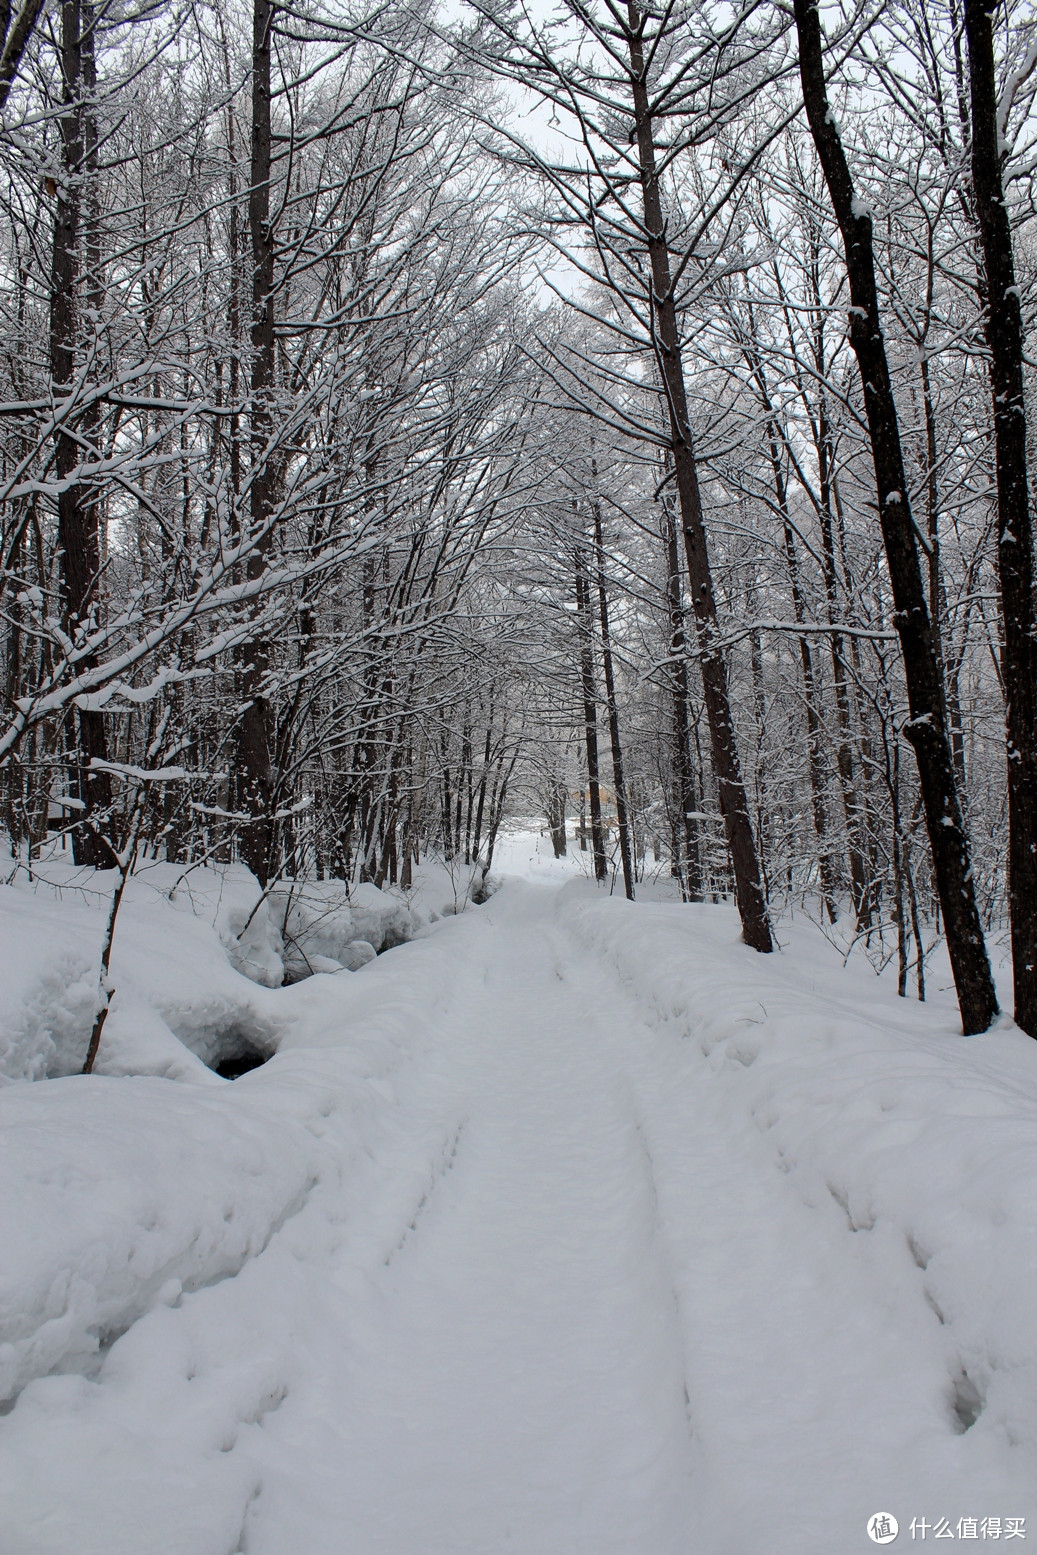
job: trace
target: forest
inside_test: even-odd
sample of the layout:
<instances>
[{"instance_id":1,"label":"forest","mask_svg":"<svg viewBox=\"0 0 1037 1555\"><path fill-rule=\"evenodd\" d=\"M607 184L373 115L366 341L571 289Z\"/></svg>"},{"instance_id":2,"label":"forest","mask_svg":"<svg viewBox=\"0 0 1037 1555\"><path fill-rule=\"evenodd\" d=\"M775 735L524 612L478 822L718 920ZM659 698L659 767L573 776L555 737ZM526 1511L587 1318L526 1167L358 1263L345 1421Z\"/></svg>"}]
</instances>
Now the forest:
<instances>
[{"instance_id":1,"label":"forest","mask_svg":"<svg viewBox=\"0 0 1037 1555\"><path fill-rule=\"evenodd\" d=\"M407 883L424 853L479 861L487 873L505 816L536 813L629 897L661 861L685 900L736 898L747 943L769 951L768 916L807 902L821 920L847 919L881 965L895 959L901 992L924 994L926 956L945 935L966 1031L985 1030L997 1009L984 938L1010 936L1016 1020L1037 1036L1037 764L1025 328L1034 304L1031 252L1037 22L1027 8L922 1L842 11L812 5L563 5L557 14L479 0L451 13L414 3L291 6L29 0L0 16L4 155L0 463L3 652L2 807L16 870L60 840L79 866L133 868L138 857L243 862L257 877Z\"/></svg>"},{"instance_id":2,"label":"forest","mask_svg":"<svg viewBox=\"0 0 1037 1555\"><path fill-rule=\"evenodd\" d=\"M1037 634L1033 522L1037 421L1028 338L1037 310L1037 7L1020 0L420 0L0 0L0 1116L0 1555L856 1555L878 1543L1025 1538L1037 1515Z\"/></svg>"}]
</instances>

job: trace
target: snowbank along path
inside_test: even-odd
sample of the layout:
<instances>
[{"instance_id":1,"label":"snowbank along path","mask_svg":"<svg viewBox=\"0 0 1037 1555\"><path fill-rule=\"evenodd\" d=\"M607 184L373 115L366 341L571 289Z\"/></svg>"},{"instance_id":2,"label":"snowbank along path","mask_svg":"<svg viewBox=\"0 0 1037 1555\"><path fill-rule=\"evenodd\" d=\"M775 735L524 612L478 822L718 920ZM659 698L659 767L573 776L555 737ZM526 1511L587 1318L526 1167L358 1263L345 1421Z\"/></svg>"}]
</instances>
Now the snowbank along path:
<instances>
[{"instance_id":1,"label":"snowbank along path","mask_svg":"<svg viewBox=\"0 0 1037 1555\"><path fill-rule=\"evenodd\" d=\"M968 1047L932 1022L895 1039L829 1007L784 965L765 968L737 943L730 915L583 901L577 892L518 886L348 979L318 979L292 992L293 1023L276 1059L230 1086L202 1091L154 1080L60 1081L4 1093L13 1125L52 1131L36 1191L84 1195L76 1229L66 1224L37 1283L39 1324L22 1335L29 1373L65 1344L60 1372L29 1382L0 1428L0 1545L3 1555L742 1555L842 1555L871 1548L865 1524L878 1511L934 1527L1024 1518L1037 1539L1032 1204L1037 1074L1014 1033ZM60 1135L88 1098L95 1108L68 1157L82 1171L60 1170ZM928 1112L957 1097L957 1125L945 1136ZM114 1139L116 1171L136 1189L112 1189L104 1165ZM1031 1198L1009 1186L1025 1167ZM945 1174L916 1193L914 1176ZM55 1273L74 1245L75 1271Z\"/></svg>"}]
</instances>

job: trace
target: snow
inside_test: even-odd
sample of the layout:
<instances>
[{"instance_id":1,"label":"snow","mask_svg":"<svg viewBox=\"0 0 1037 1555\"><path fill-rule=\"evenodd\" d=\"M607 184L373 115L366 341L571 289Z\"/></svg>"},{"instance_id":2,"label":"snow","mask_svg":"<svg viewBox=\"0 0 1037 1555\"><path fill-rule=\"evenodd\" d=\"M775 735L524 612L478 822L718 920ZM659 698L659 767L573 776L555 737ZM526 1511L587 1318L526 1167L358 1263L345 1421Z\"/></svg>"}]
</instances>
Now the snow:
<instances>
[{"instance_id":1,"label":"snow","mask_svg":"<svg viewBox=\"0 0 1037 1555\"><path fill-rule=\"evenodd\" d=\"M317 971L336 972L342 969L357 970L382 950L395 947L412 937L417 927L415 916L405 900L368 884L354 885L350 891L342 881L318 882L287 880L277 883L270 892L270 913L285 939L284 966L290 981Z\"/></svg>"},{"instance_id":2,"label":"snow","mask_svg":"<svg viewBox=\"0 0 1037 1555\"><path fill-rule=\"evenodd\" d=\"M4 1342L0 1352L0 1388L8 1398L29 1378L56 1369L79 1369L98 1353L100 1345L158 1302L174 1301L182 1291L227 1276L256 1254L306 1193L314 1171L314 1145L305 1126L319 1111L318 1096L306 1096L300 1120L292 1116L294 1098L242 1098L229 1110L220 1091L199 1094L146 1078L97 1080L68 1079L0 1094L0 1148L5 1182L18 1182L18 1212L5 1227L0 1309ZM278 1151L269 1151L270 1134L277 1128Z\"/></svg>"},{"instance_id":3,"label":"snow","mask_svg":"<svg viewBox=\"0 0 1037 1555\"><path fill-rule=\"evenodd\" d=\"M267 992L311 974L358 970L385 949L421 931L425 919L401 898L364 884L348 895L341 882L316 885L278 884L264 897L255 878L240 865L203 869L151 861L130 878L114 935L112 978L116 992L106 1024L96 1071L114 1075L144 1074L205 1084L215 1079L207 1067L247 1049L268 1056L276 1050L281 1030L281 1004ZM75 1074L82 1069L94 1016L102 925L116 876L49 859L30 881L24 868L9 871L9 884L0 886L0 1083Z\"/></svg>"},{"instance_id":4,"label":"snow","mask_svg":"<svg viewBox=\"0 0 1037 1555\"><path fill-rule=\"evenodd\" d=\"M823 965L808 934L772 963L747 965L730 916L714 909L640 909L635 924L621 924L630 909L575 906L577 939L611 963L662 1036L691 1049L685 1060L714 1094L729 1151L741 1140L740 1160L769 1166L774 1211L766 1217L770 1238L787 1238L786 1249L757 1289L743 1276L734 1302L747 1328L765 1325L754 1379L786 1369L782 1384L803 1410L814 1384L813 1411L842 1412L854 1392L861 1412L848 1459L846 1430L833 1421L828 1490L841 1478L847 1503L865 1485L873 1505L968 1516L979 1506L1035 1514L1034 1459L1037 1454L1037 1337L1032 1296L1037 1267L1037 1048L1010 1024L981 1038L962 1040L949 1001L934 1010L890 999L872 983ZM787 1517L803 1491L790 1469ZM815 1470L820 1462L815 1415L808 1427ZM759 1191L746 1184L746 1203L759 1221ZM762 1524L744 1547L764 1548ZM793 1304L781 1296L790 1281L799 1288ZM744 1244L763 1245L762 1228ZM814 1257L803 1234L809 1221Z\"/></svg>"},{"instance_id":5,"label":"snow","mask_svg":"<svg viewBox=\"0 0 1037 1555\"><path fill-rule=\"evenodd\" d=\"M176 866L156 863L129 880L113 941L112 980L117 991L105 1026L98 1070L109 1073L150 1073L178 1078L202 1078L203 1066L239 1046L245 1032L251 1045L272 1053L276 1044L275 1018L265 992L282 978L277 936L264 903L253 913L260 894L256 881L243 869L185 872ZM20 871L9 886L0 886L0 942L4 946L0 1000L0 1078L7 1081L74 1074L82 1068L96 1006L99 957L104 917L115 875L49 861L33 883ZM253 914L240 942L237 936Z\"/></svg>"},{"instance_id":6,"label":"snow","mask_svg":"<svg viewBox=\"0 0 1037 1555\"><path fill-rule=\"evenodd\" d=\"M1007 1022L983 1038L962 1039L946 992L924 1006L901 1000L863 963L842 960L809 923L781 926L782 952L765 959L741 945L732 909L611 899L583 878L581 858L551 860L528 834L502 839L500 869L516 874L481 908L457 913L446 874L429 865L419 887L430 930L352 972L266 989L230 969L211 921L166 903L129 920L120 988L139 975L139 1017L185 1024L168 994L197 956L204 983L220 974L277 1055L239 1080L184 1084L138 1073L9 1085L1 1094L0 1375L13 1406L0 1423L0 1549L14 1555L608 1555L842 1555L871 1548L866 1521L888 1510L909 1543L911 1519L1025 1517L1037 1529L1037 1047ZM171 964L166 985L147 958L160 925ZM64 902L69 946L94 910ZM32 947L31 908L54 905L18 890Z\"/></svg>"}]
</instances>

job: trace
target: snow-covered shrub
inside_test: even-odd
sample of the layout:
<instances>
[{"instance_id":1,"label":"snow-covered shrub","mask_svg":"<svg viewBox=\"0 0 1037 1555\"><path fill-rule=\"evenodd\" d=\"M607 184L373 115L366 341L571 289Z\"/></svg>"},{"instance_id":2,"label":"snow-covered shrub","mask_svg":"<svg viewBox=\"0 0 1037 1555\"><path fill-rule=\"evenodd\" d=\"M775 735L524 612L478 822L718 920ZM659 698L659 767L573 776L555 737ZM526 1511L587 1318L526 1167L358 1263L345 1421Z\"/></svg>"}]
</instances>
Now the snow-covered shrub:
<instances>
[{"instance_id":1,"label":"snow-covered shrub","mask_svg":"<svg viewBox=\"0 0 1037 1555\"><path fill-rule=\"evenodd\" d=\"M353 888L350 897L350 907L357 939L369 942L378 952L404 943L412 936L414 924L411 912L405 901L370 884L362 884Z\"/></svg>"},{"instance_id":2,"label":"snow-covered shrub","mask_svg":"<svg viewBox=\"0 0 1037 1555\"><path fill-rule=\"evenodd\" d=\"M155 864L136 877L142 888L167 889L172 906L209 920L217 930L231 965L244 976L264 987L279 987L284 979L284 949L277 918L254 875L242 865L232 865L218 870L207 868L185 870L179 866Z\"/></svg>"},{"instance_id":3,"label":"snow-covered shrub","mask_svg":"<svg viewBox=\"0 0 1037 1555\"><path fill-rule=\"evenodd\" d=\"M366 883L350 890L340 881L315 882L286 880L272 887L269 900L275 926L283 936L286 980L298 981L316 972L336 972L343 969L356 970L373 959L376 953L412 938L416 922L405 901Z\"/></svg>"}]
</instances>

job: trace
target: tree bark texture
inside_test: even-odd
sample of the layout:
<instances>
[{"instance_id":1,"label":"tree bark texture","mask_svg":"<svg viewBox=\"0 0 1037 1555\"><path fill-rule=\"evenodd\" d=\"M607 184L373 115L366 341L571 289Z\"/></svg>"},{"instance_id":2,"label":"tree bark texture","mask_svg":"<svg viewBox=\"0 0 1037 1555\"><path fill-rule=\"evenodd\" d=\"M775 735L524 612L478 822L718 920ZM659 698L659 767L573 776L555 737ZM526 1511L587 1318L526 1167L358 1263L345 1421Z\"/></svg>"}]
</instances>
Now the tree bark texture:
<instances>
[{"instance_id":1,"label":"tree bark texture","mask_svg":"<svg viewBox=\"0 0 1037 1555\"><path fill-rule=\"evenodd\" d=\"M590 584L585 556L578 548L575 555L575 586L580 639L580 662L591 831L595 878L599 881L605 880L608 871L601 804L597 717L597 692L595 684L593 652L594 637L590 593Z\"/></svg>"},{"instance_id":2,"label":"tree bark texture","mask_svg":"<svg viewBox=\"0 0 1037 1555\"><path fill-rule=\"evenodd\" d=\"M60 125L62 166L57 188L52 251L50 330L50 361L54 396L57 401L75 399L80 325L79 293L82 280L83 206L87 159L94 160L93 113L84 114L84 92L93 87L93 17L86 7L86 29L78 0L65 0L60 12L60 57L63 103ZM89 630L96 604L101 565L100 514L95 490L75 476L84 454L80 443L96 435L96 406L78 419L69 407L56 432L55 472L59 481L58 524L64 629L73 642ZM83 708L74 717L75 741L71 772L71 790L83 807L71 834L76 864L109 868L116 860L104 831L110 819L112 796L110 775L94 765L108 760L107 736L103 712ZM97 660L89 654L78 661L80 671L93 668ZM87 144L84 139L84 120L88 126Z\"/></svg>"},{"instance_id":3,"label":"tree bark texture","mask_svg":"<svg viewBox=\"0 0 1037 1555\"><path fill-rule=\"evenodd\" d=\"M1037 1037L1037 698L1032 527L1027 480L1022 321L1019 290L1015 280L1012 235L1003 186L992 26L985 0L965 0L972 116L972 161L974 196L987 284L986 332L989 345L994 417L998 519L998 560L1004 636L1002 672L1005 693L1009 830L1008 883L1016 1022L1032 1037Z\"/></svg>"},{"instance_id":4,"label":"tree bark texture","mask_svg":"<svg viewBox=\"0 0 1037 1555\"><path fill-rule=\"evenodd\" d=\"M697 816L698 804L689 737L689 693L687 663L686 620L682 587L677 525L671 499L667 496L662 503L667 574L667 607L669 620L671 665L670 674L673 717L673 747L674 769L677 782L678 825L675 829L675 848L678 876L684 899L696 902L702 900L702 879Z\"/></svg>"},{"instance_id":5,"label":"tree bark texture","mask_svg":"<svg viewBox=\"0 0 1037 1555\"><path fill-rule=\"evenodd\" d=\"M43 0L24 0L9 30L5 27L2 38L2 51L0 55L0 111L5 106L23 56L43 9ZM8 9L7 14L9 22L10 14Z\"/></svg>"},{"instance_id":6,"label":"tree bark texture","mask_svg":"<svg viewBox=\"0 0 1037 1555\"><path fill-rule=\"evenodd\" d=\"M628 900L634 900L635 894L630 816L626 787L616 691L605 565L601 510L599 499L595 495L592 501L596 573L606 707L611 743L618 835L625 894Z\"/></svg>"},{"instance_id":7,"label":"tree bark texture","mask_svg":"<svg viewBox=\"0 0 1037 1555\"><path fill-rule=\"evenodd\" d=\"M274 243L270 219L271 139L271 34L276 7L267 0L254 0L253 19L251 162L249 198L249 223L252 253L251 406L251 451L250 520L254 542L247 557L246 574L249 581L259 580L265 569L271 540L270 522L275 500L275 470L269 443L273 427L272 400L275 379L274 290ZM269 665L269 646L261 628L249 637L242 654L242 700L244 704L238 746L238 806L246 813L240 840L241 858L265 887L268 880L272 837L271 804L270 713L263 687Z\"/></svg>"}]
</instances>

